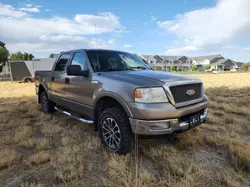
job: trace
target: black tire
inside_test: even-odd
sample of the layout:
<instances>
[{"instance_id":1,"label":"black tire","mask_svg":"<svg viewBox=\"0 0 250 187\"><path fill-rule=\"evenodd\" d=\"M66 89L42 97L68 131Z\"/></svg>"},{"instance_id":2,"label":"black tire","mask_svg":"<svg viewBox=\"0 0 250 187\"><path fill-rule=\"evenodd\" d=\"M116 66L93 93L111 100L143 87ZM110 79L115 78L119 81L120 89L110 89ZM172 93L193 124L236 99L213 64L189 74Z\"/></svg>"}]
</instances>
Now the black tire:
<instances>
[{"instance_id":1,"label":"black tire","mask_svg":"<svg viewBox=\"0 0 250 187\"><path fill-rule=\"evenodd\" d=\"M131 129L130 124L128 118L124 112L118 108L108 108L103 111L100 115L100 116L98 120L98 126L99 134L101 141L103 144L109 151L124 155L131 152L133 150L135 141L134 139L134 135ZM104 129L108 126L103 127L106 121L107 122L111 120L109 119L114 119L111 123L115 124L112 132L109 132L115 134L114 131L115 127L117 131L118 127L119 127L120 135L120 140L118 145L113 147L109 145L110 144L106 141L110 140L105 141L105 132L107 135L107 131ZM115 142L114 137L116 135L113 135L113 143L115 144L118 142ZM118 133L117 136L115 137L118 137Z\"/></svg>"},{"instance_id":2,"label":"black tire","mask_svg":"<svg viewBox=\"0 0 250 187\"><path fill-rule=\"evenodd\" d=\"M28 83L32 82L31 78L27 78L23 81L26 83Z\"/></svg>"},{"instance_id":3,"label":"black tire","mask_svg":"<svg viewBox=\"0 0 250 187\"><path fill-rule=\"evenodd\" d=\"M53 113L55 111L54 108L54 103L50 101L48 97L46 92L41 92L39 98L40 103L41 107L41 110L45 113Z\"/></svg>"}]
</instances>

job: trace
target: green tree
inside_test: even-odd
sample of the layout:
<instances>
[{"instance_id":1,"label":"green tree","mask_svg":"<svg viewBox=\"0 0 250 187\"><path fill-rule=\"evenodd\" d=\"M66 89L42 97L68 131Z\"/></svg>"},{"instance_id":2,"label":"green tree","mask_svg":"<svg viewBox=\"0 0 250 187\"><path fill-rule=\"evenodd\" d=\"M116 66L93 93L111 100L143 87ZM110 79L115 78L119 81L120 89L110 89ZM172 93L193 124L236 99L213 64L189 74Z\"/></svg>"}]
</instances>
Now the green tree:
<instances>
[{"instance_id":1,"label":"green tree","mask_svg":"<svg viewBox=\"0 0 250 187\"><path fill-rule=\"evenodd\" d=\"M205 65L204 69L205 68L207 70L211 68L211 66L209 65Z\"/></svg>"},{"instance_id":2,"label":"green tree","mask_svg":"<svg viewBox=\"0 0 250 187\"><path fill-rule=\"evenodd\" d=\"M25 52L23 55L23 59L25 60L29 60L29 54Z\"/></svg>"},{"instance_id":3,"label":"green tree","mask_svg":"<svg viewBox=\"0 0 250 187\"><path fill-rule=\"evenodd\" d=\"M175 66L172 66L171 69L171 71L176 71L177 70Z\"/></svg>"},{"instance_id":4,"label":"green tree","mask_svg":"<svg viewBox=\"0 0 250 187\"><path fill-rule=\"evenodd\" d=\"M49 58L55 58L57 56L53 53L52 52L49 56Z\"/></svg>"},{"instance_id":5,"label":"green tree","mask_svg":"<svg viewBox=\"0 0 250 187\"><path fill-rule=\"evenodd\" d=\"M162 67L160 66L156 66L156 70L159 71L163 70L162 69Z\"/></svg>"},{"instance_id":6,"label":"green tree","mask_svg":"<svg viewBox=\"0 0 250 187\"><path fill-rule=\"evenodd\" d=\"M20 61L27 60L31 60L35 57L31 54L24 52L25 53L21 53L19 50L17 53L13 53L11 54L9 59L13 61Z\"/></svg>"},{"instance_id":7,"label":"green tree","mask_svg":"<svg viewBox=\"0 0 250 187\"><path fill-rule=\"evenodd\" d=\"M245 62L244 64L242 64L241 68L245 71L247 71L249 67Z\"/></svg>"},{"instance_id":8,"label":"green tree","mask_svg":"<svg viewBox=\"0 0 250 187\"><path fill-rule=\"evenodd\" d=\"M192 71L197 71L198 69L199 68L195 65L192 65L191 68Z\"/></svg>"},{"instance_id":9,"label":"green tree","mask_svg":"<svg viewBox=\"0 0 250 187\"><path fill-rule=\"evenodd\" d=\"M28 54L28 60L32 60L34 57L32 54Z\"/></svg>"},{"instance_id":10,"label":"green tree","mask_svg":"<svg viewBox=\"0 0 250 187\"><path fill-rule=\"evenodd\" d=\"M1 69L0 73L2 71L2 67L5 66L8 60L9 52L5 46L5 43L1 41L0 42L0 63Z\"/></svg>"},{"instance_id":11,"label":"green tree","mask_svg":"<svg viewBox=\"0 0 250 187\"><path fill-rule=\"evenodd\" d=\"M23 55L19 50L16 54L17 56L17 60L24 60Z\"/></svg>"}]
</instances>

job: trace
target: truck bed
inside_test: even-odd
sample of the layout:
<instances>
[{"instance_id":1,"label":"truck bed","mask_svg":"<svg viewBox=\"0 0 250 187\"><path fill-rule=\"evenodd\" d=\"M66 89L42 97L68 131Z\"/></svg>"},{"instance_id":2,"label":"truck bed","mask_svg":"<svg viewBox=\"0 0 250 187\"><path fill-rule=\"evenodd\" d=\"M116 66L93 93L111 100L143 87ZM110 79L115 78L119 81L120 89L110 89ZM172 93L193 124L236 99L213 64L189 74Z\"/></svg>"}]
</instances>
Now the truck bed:
<instances>
[{"instance_id":1,"label":"truck bed","mask_svg":"<svg viewBox=\"0 0 250 187\"><path fill-rule=\"evenodd\" d=\"M35 78L41 78L44 77L42 78L50 77L51 73L51 71L35 71Z\"/></svg>"}]
</instances>

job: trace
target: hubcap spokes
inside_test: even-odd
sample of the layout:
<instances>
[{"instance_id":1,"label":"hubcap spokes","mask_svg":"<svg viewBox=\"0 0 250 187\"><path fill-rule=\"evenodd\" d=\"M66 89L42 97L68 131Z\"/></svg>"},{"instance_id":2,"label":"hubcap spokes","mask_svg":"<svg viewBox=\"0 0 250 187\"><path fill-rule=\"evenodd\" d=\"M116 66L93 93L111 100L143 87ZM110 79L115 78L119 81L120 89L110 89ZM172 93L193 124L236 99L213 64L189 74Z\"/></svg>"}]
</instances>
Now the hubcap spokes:
<instances>
[{"instance_id":1,"label":"hubcap spokes","mask_svg":"<svg viewBox=\"0 0 250 187\"><path fill-rule=\"evenodd\" d=\"M47 108L47 99L44 95L41 99L42 99L41 104L44 110L48 109Z\"/></svg>"},{"instance_id":2,"label":"hubcap spokes","mask_svg":"<svg viewBox=\"0 0 250 187\"><path fill-rule=\"evenodd\" d=\"M110 118L106 118L102 123L102 131L104 140L108 145L110 148L115 149L119 146L121 139L121 133L118 125L114 119Z\"/></svg>"}]
</instances>

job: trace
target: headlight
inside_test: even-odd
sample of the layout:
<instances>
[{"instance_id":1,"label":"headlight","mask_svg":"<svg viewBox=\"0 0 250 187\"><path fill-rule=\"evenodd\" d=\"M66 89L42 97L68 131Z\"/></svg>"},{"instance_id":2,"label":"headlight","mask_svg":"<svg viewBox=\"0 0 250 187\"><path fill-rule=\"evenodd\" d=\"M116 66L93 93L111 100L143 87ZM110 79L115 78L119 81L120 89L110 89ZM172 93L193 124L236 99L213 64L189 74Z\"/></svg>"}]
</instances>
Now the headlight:
<instances>
[{"instance_id":1,"label":"headlight","mask_svg":"<svg viewBox=\"0 0 250 187\"><path fill-rule=\"evenodd\" d=\"M135 89L134 95L135 101L135 102L148 103L157 103L168 102L168 99L164 90L162 87L156 87L152 88L139 88Z\"/></svg>"}]
</instances>

